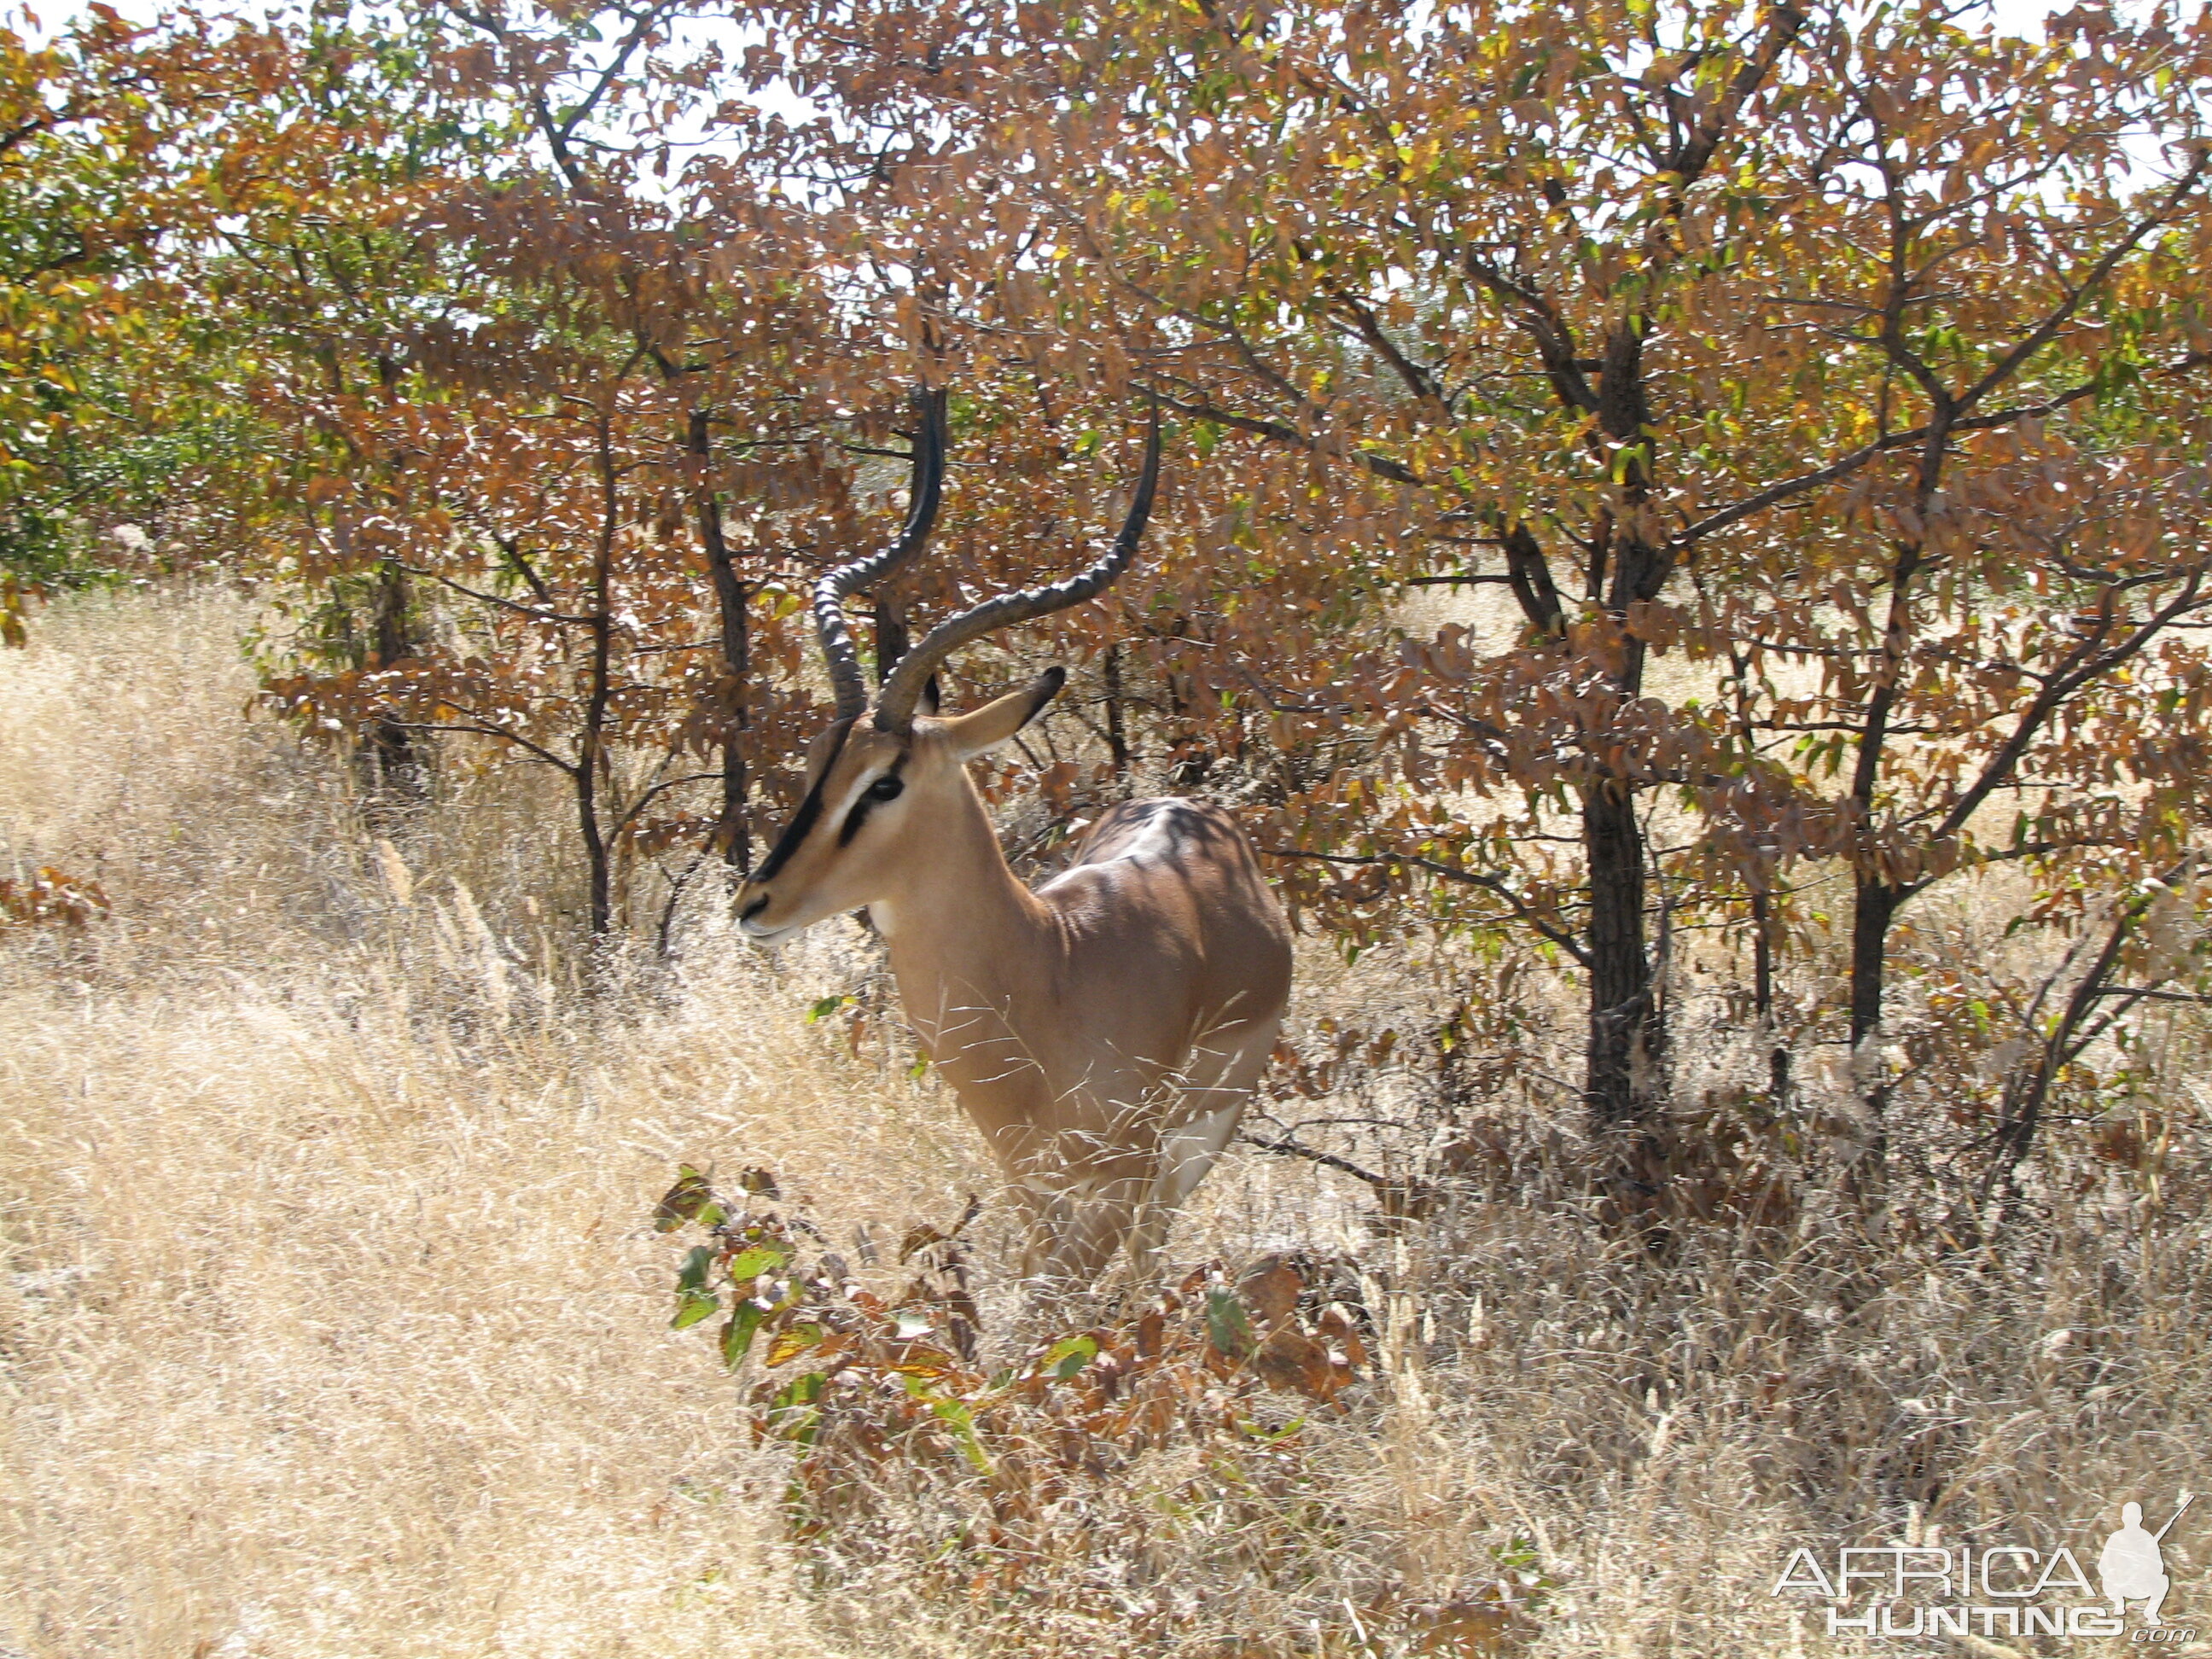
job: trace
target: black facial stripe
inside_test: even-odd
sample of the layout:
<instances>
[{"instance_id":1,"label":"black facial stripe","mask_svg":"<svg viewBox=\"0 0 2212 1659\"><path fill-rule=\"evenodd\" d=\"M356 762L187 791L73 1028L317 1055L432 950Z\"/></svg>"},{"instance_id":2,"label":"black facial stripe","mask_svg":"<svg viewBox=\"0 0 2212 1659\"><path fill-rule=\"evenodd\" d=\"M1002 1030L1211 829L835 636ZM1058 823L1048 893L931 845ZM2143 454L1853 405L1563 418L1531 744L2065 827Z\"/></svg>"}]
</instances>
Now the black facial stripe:
<instances>
[{"instance_id":1,"label":"black facial stripe","mask_svg":"<svg viewBox=\"0 0 2212 1659\"><path fill-rule=\"evenodd\" d=\"M877 803L868 791L864 790L841 830L838 844L841 848L848 845L857 834L869 812ZM896 777L901 773L908 756L902 752L879 777Z\"/></svg>"},{"instance_id":2,"label":"black facial stripe","mask_svg":"<svg viewBox=\"0 0 2212 1659\"><path fill-rule=\"evenodd\" d=\"M819 774L783 835L751 879L763 883L772 880L807 838L822 811L822 792L851 729L854 721L849 717L833 725L834 739Z\"/></svg>"}]
</instances>

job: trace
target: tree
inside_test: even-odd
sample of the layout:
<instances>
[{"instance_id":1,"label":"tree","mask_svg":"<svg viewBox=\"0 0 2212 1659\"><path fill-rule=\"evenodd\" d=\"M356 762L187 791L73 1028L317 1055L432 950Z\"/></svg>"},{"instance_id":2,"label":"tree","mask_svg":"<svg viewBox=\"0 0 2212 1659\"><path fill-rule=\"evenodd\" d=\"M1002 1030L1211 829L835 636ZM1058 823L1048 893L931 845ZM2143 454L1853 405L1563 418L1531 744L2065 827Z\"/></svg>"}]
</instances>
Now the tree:
<instances>
[{"instance_id":1,"label":"tree","mask_svg":"<svg viewBox=\"0 0 2212 1659\"><path fill-rule=\"evenodd\" d=\"M35 587L131 559L97 533L131 520L150 521L184 557L221 542L227 529L219 493L198 489L241 459L234 412L197 399L200 388L179 362L191 356L189 321L163 292L162 254L170 240L205 220L214 206L186 181L190 160L217 123L222 88L251 82L266 64L268 37L188 17L157 30L136 28L97 4L74 25L39 46L12 28L0 28L0 642L22 643L22 599Z\"/></svg>"},{"instance_id":2,"label":"tree","mask_svg":"<svg viewBox=\"0 0 2212 1659\"><path fill-rule=\"evenodd\" d=\"M1928 491L1961 452L2118 389L2101 339L2187 341L2193 304L2150 301L2158 283L2203 269L2197 153L2206 34L2162 9L2134 26L2084 11L2038 46L1973 30L1932 4L1863 17L1833 6L1288 5L1182 8L1131 3L990 15L912 4L861 27L836 4L771 7L753 81L781 76L838 114L819 134L823 167L890 257L930 276L915 298L946 336L1012 339L1048 372L1076 380L1097 359L1118 362L1219 441L1213 471L1188 487L1236 520L1212 546L1325 545L1342 589L1384 599L1418 583L1495 584L1514 600L1519 637L1486 640L1466 629L1310 660L1256 687L1293 743L1370 726L1373 763L1321 778L1287 804L1283 823L1305 851L1486 900L1476 920L1526 926L1583 974L1589 999L1584 1091L1593 1127L1645 1163L1666 1082L1662 914L1770 910L1784 864L1847 852L1772 745L1774 687L1740 674L1729 700L1705 668L1656 696L1650 664L1670 651L1706 665L1761 651L1770 608L1832 603L1809 550L1856 534L1893 466L1929 458ZM1684 849L1662 857L1648 826L1662 803L1698 826ZM1863 842L1870 963L1881 954L1875 834ZM1939 741L1909 759L1932 780L1963 763ZM2106 319L2103 298L2134 286L2127 319ZM1874 784L1839 813L1879 817ZM1942 409L1915 425L1901 411L1917 396ZM1893 246L1888 213L1922 216Z\"/></svg>"},{"instance_id":3,"label":"tree","mask_svg":"<svg viewBox=\"0 0 2212 1659\"><path fill-rule=\"evenodd\" d=\"M1963 35L1939 13L1823 43L1818 79L1796 109L1805 161L1777 193L1776 216L1833 240L1839 254L1773 297L1770 319L1828 343L1818 383L1857 428L1830 436L1829 449L1871 450L1833 508L1796 539L1794 562L1759 586L1760 623L1734 628L1753 667L1792 659L1818 670L1820 692L1799 697L1763 688L1774 728L1796 737L1805 850L1842 854L1853 869L1848 1031L1877 1121L1889 1093L1877 1056L1891 933L1901 907L1942 876L2007 858L2045 860L2047 880L2087 856L2118 860L2100 891L2172 863L2191 830L2186 705L2202 695L2208 665L2184 631L2212 607L2212 543L2205 539L2203 391L2212 361L2195 280L2204 268L2212 155L2199 94L2210 61L2160 17L2130 33L2088 11L2054 21L2043 44ZM1832 799L1814 781L1841 766L1848 781Z\"/></svg>"},{"instance_id":4,"label":"tree","mask_svg":"<svg viewBox=\"0 0 2212 1659\"><path fill-rule=\"evenodd\" d=\"M702 830L741 868L749 855L748 772L762 747L788 748L811 700L769 690L768 675L797 676L783 621L799 546L833 550L858 532L849 465L836 441L840 387L806 379L823 314L818 289L776 240L772 204L706 224L641 184L665 65L672 8L623 15L611 50L592 51L603 15L420 15L403 36L329 27L307 44L296 106L272 100L263 129L300 144L301 164L223 224L205 252L209 276L282 368L254 390L264 419L295 436L295 479L305 512L297 574L338 586L337 624L271 688L283 708L364 734L390 755L436 732L477 736L560 772L573 799L589 931L601 936L623 921L627 865ZM721 808L706 818L669 810L686 788L720 781ZM409 623L432 593L463 612L457 631ZM362 650L350 611L364 597L373 610L374 648ZM691 757L717 750L720 768L700 772Z\"/></svg>"},{"instance_id":5,"label":"tree","mask_svg":"<svg viewBox=\"0 0 2212 1659\"><path fill-rule=\"evenodd\" d=\"M2011 862L2043 885L2038 926L2106 927L2202 837L2187 777L2205 739L2203 511L2207 25L2075 12L2026 43L1928 4L1863 18L1829 3L1545 9L1347 4L968 10L757 0L731 64L686 0L316 13L297 26L224 38L238 96L211 119L203 36L115 33L117 62L180 64L132 189L143 231L110 287L185 364L167 403L154 355L116 354L141 430L244 434L201 451L245 560L283 576L300 627L273 690L283 707L360 735L378 780L404 784L453 736L556 769L571 798L591 931L623 925L629 873L684 842L740 872L818 708L789 623L814 574L890 532L918 387L944 411L952 455L934 556L859 600L879 661L971 590L1051 580L1112 511L1132 412L1151 398L1168 414L1166 492L1141 564L1110 598L947 668L981 684L1033 648L1073 659L1079 686L1022 757L1057 812L1158 777L1238 799L1298 902L1350 951L1401 930L1409 903L1442 930L1524 940L1582 982L1583 1101L1613 1172L1633 1186L1664 1170L1670 980L1693 934L1747 943L1773 1108L1791 1109L1790 986L1808 998L1829 947L1803 886L1844 871L1853 895L1844 982L1809 1033L1851 1044L1877 1121L1894 1104L1877 1059L1905 907L1937 879ZM1434 588L1499 599L1503 612L1416 627L1405 602Z\"/></svg>"}]
</instances>

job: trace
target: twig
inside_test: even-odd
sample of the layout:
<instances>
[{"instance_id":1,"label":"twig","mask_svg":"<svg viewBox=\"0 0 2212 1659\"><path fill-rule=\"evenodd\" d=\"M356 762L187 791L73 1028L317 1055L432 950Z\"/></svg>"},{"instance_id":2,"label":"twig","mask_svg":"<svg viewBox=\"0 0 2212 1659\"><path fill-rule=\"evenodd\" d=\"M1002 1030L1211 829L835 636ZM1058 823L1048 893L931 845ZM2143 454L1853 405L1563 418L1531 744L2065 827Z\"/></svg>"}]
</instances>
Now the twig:
<instances>
[{"instance_id":1,"label":"twig","mask_svg":"<svg viewBox=\"0 0 2212 1659\"><path fill-rule=\"evenodd\" d=\"M1355 1177L1378 1189L1390 1188L1397 1184L1343 1158L1290 1140L1271 1141L1247 1132L1239 1135L1240 1141L1269 1153L1302 1158Z\"/></svg>"},{"instance_id":2,"label":"twig","mask_svg":"<svg viewBox=\"0 0 2212 1659\"><path fill-rule=\"evenodd\" d=\"M1422 856L1397 854L1374 855L1340 855L1264 847L1257 850L1268 856L1358 866L1395 865L1417 867L1446 879L1477 887L1503 899L1511 908L1516 919L1523 922L1564 951L1585 969L1592 966L1588 953L1574 937L1546 920L1499 878L1463 870Z\"/></svg>"}]
</instances>

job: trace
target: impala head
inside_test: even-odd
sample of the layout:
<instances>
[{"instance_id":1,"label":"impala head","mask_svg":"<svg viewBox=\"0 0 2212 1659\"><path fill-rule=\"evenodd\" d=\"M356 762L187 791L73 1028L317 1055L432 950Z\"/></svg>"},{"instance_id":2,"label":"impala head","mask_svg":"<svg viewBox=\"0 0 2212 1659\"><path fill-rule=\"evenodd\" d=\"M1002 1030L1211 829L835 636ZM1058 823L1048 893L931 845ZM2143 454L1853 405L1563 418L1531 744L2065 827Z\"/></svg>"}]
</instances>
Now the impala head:
<instances>
[{"instance_id":1,"label":"impala head","mask_svg":"<svg viewBox=\"0 0 2212 1659\"><path fill-rule=\"evenodd\" d=\"M757 941L773 942L824 917L887 898L904 861L927 847L931 823L949 824L971 792L964 763L1008 740L1039 713L1065 684L1065 671L1054 666L1028 685L961 715L939 716L933 675L951 653L983 635L1085 602L1110 585L1133 558L1156 490L1160 450L1158 410L1153 410L1142 470L1126 520L1110 550L1081 574L1050 586L995 595L940 623L889 669L872 704L845 617L844 600L855 591L875 586L918 555L927 541L940 500L944 459L943 393L920 395L908 520L896 541L878 554L836 568L816 585L815 618L837 702L838 718L809 748L806 793L780 840L737 896L740 927Z\"/></svg>"}]
</instances>

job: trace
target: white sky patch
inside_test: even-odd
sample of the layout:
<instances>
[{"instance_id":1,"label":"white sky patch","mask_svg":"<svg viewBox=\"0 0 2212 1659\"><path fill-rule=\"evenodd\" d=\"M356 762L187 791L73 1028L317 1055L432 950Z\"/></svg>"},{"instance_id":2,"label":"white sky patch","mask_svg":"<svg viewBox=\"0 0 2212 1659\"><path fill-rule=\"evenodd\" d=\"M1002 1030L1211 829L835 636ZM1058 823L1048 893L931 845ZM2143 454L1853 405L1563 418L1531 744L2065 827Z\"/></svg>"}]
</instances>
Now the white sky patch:
<instances>
[{"instance_id":1,"label":"white sky patch","mask_svg":"<svg viewBox=\"0 0 2212 1659\"><path fill-rule=\"evenodd\" d=\"M2066 8L2050 0L1989 0L1962 15L1985 14L2002 33L2033 39L2041 37L2045 16ZM677 32L679 42L720 43L732 62L739 61L746 46L760 43L762 32L727 18L685 20ZM22 8L0 12L0 23L35 42L46 40L88 12L81 5L54 3L41 14ZM787 88L769 88L752 100L764 109L796 124L820 114L819 108ZM128 21L152 27L184 14L184 9L161 0L110 0L113 9ZM1435 0L1420 0L1408 13L1409 31L1416 40L1435 26ZM2149 9L2141 0L2131 5L2122 0L2112 8L2123 16ZM290 9L264 6L248 14L264 20Z\"/></svg>"},{"instance_id":2,"label":"white sky patch","mask_svg":"<svg viewBox=\"0 0 2212 1659\"><path fill-rule=\"evenodd\" d=\"M794 127L833 113L779 81L755 91L735 84L746 52L766 40L765 28L730 16L677 19L669 44L678 57L710 46L719 47L726 67L723 100L747 104ZM665 181L646 169L635 181L641 194L669 199L679 195L684 163L695 158L736 157L742 146L719 135L711 104L703 99L688 120L654 137L670 150L669 176ZM2042 39L2047 17L2066 8L2057 0L1986 0L1960 13L1959 21L1968 27L1984 19L2002 34L2033 40ZM0 10L0 26L13 29L34 46L45 43L89 13L82 4L60 0L44 14L24 5ZM168 0L110 0L114 10L127 21L154 27L192 14ZM1416 46L1437 27L1440 0L1415 0L1406 15L1408 42ZM299 17L296 6L267 3L245 9L247 17L258 21ZM2152 0L2112 0L2112 9L2123 16L2148 15ZM2129 145L2137 164L2154 171L2160 161L2147 146ZM795 199L805 192L795 180L786 186Z\"/></svg>"}]
</instances>

